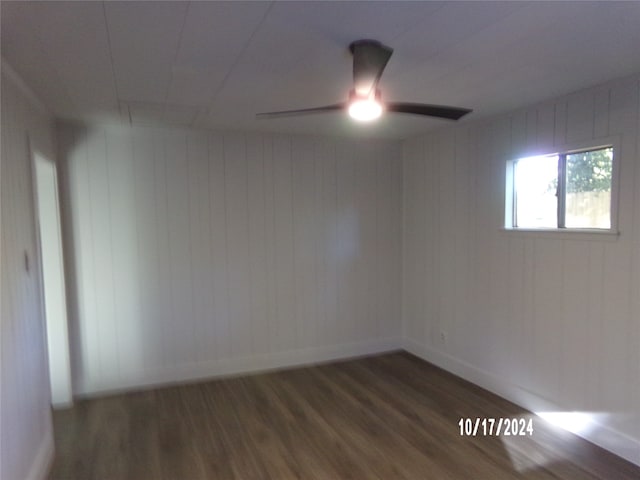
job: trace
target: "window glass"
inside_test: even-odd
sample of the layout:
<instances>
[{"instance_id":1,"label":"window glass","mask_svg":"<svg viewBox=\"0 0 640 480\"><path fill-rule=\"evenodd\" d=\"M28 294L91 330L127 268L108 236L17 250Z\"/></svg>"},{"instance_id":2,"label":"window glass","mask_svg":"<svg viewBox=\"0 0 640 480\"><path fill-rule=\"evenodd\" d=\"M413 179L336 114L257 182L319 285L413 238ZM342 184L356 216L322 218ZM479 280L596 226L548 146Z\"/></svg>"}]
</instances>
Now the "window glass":
<instances>
[{"instance_id":1,"label":"window glass","mask_svg":"<svg viewBox=\"0 0 640 480\"><path fill-rule=\"evenodd\" d=\"M610 217L611 203L612 170L613 152L612 147L590 151L570 154L566 154L566 198L565 227L570 228L592 228L607 229L611 227Z\"/></svg>"},{"instance_id":2,"label":"window glass","mask_svg":"<svg viewBox=\"0 0 640 480\"><path fill-rule=\"evenodd\" d=\"M607 230L612 229L613 147L608 146L579 151L575 150L554 154L523 158L508 163L507 177L509 184L507 190L507 203L509 207L505 221L507 227L535 229L598 229Z\"/></svg>"},{"instance_id":3,"label":"window glass","mask_svg":"<svg viewBox=\"0 0 640 480\"><path fill-rule=\"evenodd\" d=\"M558 156L540 156L520 159L515 163L514 179L515 195L515 215L514 222L515 226L523 228L557 228L557 198L556 194L558 171Z\"/></svg>"}]
</instances>

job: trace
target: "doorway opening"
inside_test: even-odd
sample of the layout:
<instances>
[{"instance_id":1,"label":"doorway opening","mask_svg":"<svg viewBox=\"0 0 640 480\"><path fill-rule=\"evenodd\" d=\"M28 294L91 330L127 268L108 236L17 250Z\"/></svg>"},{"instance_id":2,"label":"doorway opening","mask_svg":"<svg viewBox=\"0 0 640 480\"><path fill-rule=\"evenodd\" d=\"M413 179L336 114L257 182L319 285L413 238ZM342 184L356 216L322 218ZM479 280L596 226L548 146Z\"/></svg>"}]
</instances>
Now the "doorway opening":
<instances>
[{"instance_id":1,"label":"doorway opening","mask_svg":"<svg viewBox=\"0 0 640 480\"><path fill-rule=\"evenodd\" d=\"M67 313L61 227L56 164L32 149L32 154L34 170L35 198L38 240L42 267L42 290L46 324L52 406L61 408L72 405L72 392Z\"/></svg>"}]
</instances>

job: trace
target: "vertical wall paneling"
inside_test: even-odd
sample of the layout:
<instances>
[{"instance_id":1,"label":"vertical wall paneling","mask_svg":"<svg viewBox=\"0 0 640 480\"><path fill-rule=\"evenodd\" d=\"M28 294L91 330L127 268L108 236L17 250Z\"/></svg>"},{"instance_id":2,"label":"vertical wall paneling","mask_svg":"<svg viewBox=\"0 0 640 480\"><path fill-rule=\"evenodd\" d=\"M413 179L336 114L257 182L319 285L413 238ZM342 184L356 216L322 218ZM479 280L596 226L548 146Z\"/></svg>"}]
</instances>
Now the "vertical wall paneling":
<instances>
[{"instance_id":1,"label":"vertical wall paneling","mask_svg":"<svg viewBox=\"0 0 640 480\"><path fill-rule=\"evenodd\" d=\"M538 110L533 107L522 112L524 124L524 138L522 139L522 143L526 151L532 151L536 148L537 142L538 113ZM507 142L509 142L510 138L506 138Z\"/></svg>"},{"instance_id":2,"label":"vertical wall paneling","mask_svg":"<svg viewBox=\"0 0 640 480\"><path fill-rule=\"evenodd\" d=\"M565 245L562 258L563 272L562 277L563 281L561 293L562 297L561 316L560 324L562 328L560 350L561 358L559 363L565 370L558 394L563 404L574 405L576 410L587 411L589 407L586 403L589 371L582 367L584 360L584 346L589 344L587 319L589 315L588 281L590 277L589 264L589 243L576 241ZM584 319L585 323L584 328L574 329L569 328L574 317Z\"/></svg>"},{"instance_id":3,"label":"vertical wall paneling","mask_svg":"<svg viewBox=\"0 0 640 480\"><path fill-rule=\"evenodd\" d=\"M385 145L382 156L371 155L371 159L377 158L376 181L376 194L377 207L375 211L375 225L376 231L375 240L375 258L380 260L375 265L374 273L376 281L371 286L376 293L375 311L377 316L377 326L378 336L384 338L397 335L401 327L395 322L390 321L401 309L401 288L397 288L402 282L400 273L402 268L401 239L400 232L396 229L401 228L400 214L395 207L401 200L402 176L401 168L397 168L395 159L400 157L400 146L395 145Z\"/></svg>"},{"instance_id":4,"label":"vertical wall paneling","mask_svg":"<svg viewBox=\"0 0 640 480\"><path fill-rule=\"evenodd\" d=\"M607 354L602 345L603 330L605 326L602 320L605 315L603 298L604 290L604 275L606 267L605 260L605 246L598 243L591 242L589 246L589 253L588 266L590 274L588 278L588 292L589 296L588 313L585 327L587 331L589 343L589 348L584 349L586 354L587 363L586 368L589 373L586 388L590 404L589 411L595 411L603 402L602 378L606 373L602 359Z\"/></svg>"},{"instance_id":5,"label":"vertical wall paneling","mask_svg":"<svg viewBox=\"0 0 640 480\"><path fill-rule=\"evenodd\" d=\"M378 334L376 302L370 300L375 298L377 276L380 275L379 263L368 260L376 257L378 239L377 230L378 211L377 207L378 185L378 165L376 152L380 149L384 155L385 149L377 145L368 145L361 154L359 173L361 178L360 185L360 198L359 209L362 213L362 248L360 252L360 262L362 275L362 294L360 302L363 307L362 311L363 322L362 327L369 335L375 338Z\"/></svg>"},{"instance_id":6,"label":"vertical wall paneling","mask_svg":"<svg viewBox=\"0 0 640 480\"><path fill-rule=\"evenodd\" d=\"M223 134L174 129L153 129L94 125L90 128L65 125L60 126L61 164L66 176L65 210L68 220L67 243L75 248L71 301L75 305L73 346L78 395L300 363L397 348L400 334L400 268L401 200L399 193L401 162L398 146L392 143L275 135Z\"/></svg>"},{"instance_id":7,"label":"vertical wall paneling","mask_svg":"<svg viewBox=\"0 0 640 480\"><path fill-rule=\"evenodd\" d=\"M171 361L178 363L194 362L193 354L195 350L195 326L193 322L194 314L192 291L194 287L191 275L192 262L191 257L190 219L188 181L189 177L187 151L187 136L177 132L167 131L164 136L166 161L167 208L169 247L170 281L172 312L171 324L173 335L172 339L169 343L171 350Z\"/></svg>"},{"instance_id":8,"label":"vertical wall paneling","mask_svg":"<svg viewBox=\"0 0 640 480\"><path fill-rule=\"evenodd\" d=\"M106 156L109 190L109 203L113 206L110 210L110 238L112 249L113 301L115 316L110 320L116 323L116 330L120 347L118 353L118 361L123 375L139 375L143 370L143 351L137 347L141 342L141 333L134 322L141 317L139 310L139 289L137 265L138 247L138 237L135 208L131 208L135 203L134 182L133 145L131 136L119 132L108 136L106 147Z\"/></svg>"},{"instance_id":9,"label":"vertical wall paneling","mask_svg":"<svg viewBox=\"0 0 640 480\"><path fill-rule=\"evenodd\" d=\"M453 311L452 328L449 328L448 347L456 351L465 347L462 341L464 337L461 331L465 328L465 324L472 312L467 309L471 283L467 275L470 261L469 243L471 242L471 230L468 222L472 191L470 184L472 177L470 173L470 165L473 151L470 147L469 129L463 128L455 132L454 189L455 206L452 220L455 231L453 248L456 253L453 274L455 285L453 295Z\"/></svg>"},{"instance_id":10,"label":"vertical wall paneling","mask_svg":"<svg viewBox=\"0 0 640 480\"><path fill-rule=\"evenodd\" d=\"M231 350L232 355L242 357L248 356L252 351L251 315L250 294L249 250L247 164L245 139L239 135L229 135L224 137L224 156L226 221L228 269L227 274L227 284L229 304L229 315Z\"/></svg>"},{"instance_id":11,"label":"vertical wall paneling","mask_svg":"<svg viewBox=\"0 0 640 480\"><path fill-rule=\"evenodd\" d=\"M555 146L567 144L567 125L568 103L568 99L560 99L554 103L554 144Z\"/></svg>"},{"instance_id":12,"label":"vertical wall paneling","mask_svg":"<svg viewBox=\"0 0 640 480\"><path fill-rule=\"evenodd\" d=\"M169 221L169 197L167 185L167 163L165 145L164 132L159 132L153 136L154 150L154 194L157 208L155 230L154 234L158 242L158 253L156 261L158 266L157 273L159 281L159 294L157 301L159 306L158 329L161 333L160 342L153 344L158 356L159 363L164 367L172 364L173 349L172 340L174 335L172 322L174 317L174 311L172 299L171 260ZM97 377L94 382L101 382L103 377ZM92 388L90 384L84 388Z\"/></svg>"},{"instance_id":13,"label":"vertical wall paneling","mask_svg":"<svg viewBox=\"0 0 640 480\"><path fill-rule=\"evenodd\" d=\"M440 290L438 279L440 272L440 258L431 251L425 250L423 260L416 265L418 275L425 275L425 282L419 287L418 294L421 299L418 304L416 317L413 323L418 335L424 338L427 343L440 342L440 327L437 323L431 327L424 325L421 319L427 312L438 319L441 306ZM439 218L442 213L442 208L447 208L440 203L441 194L439 178L440 164L425 165L417 177L425 183L424 191L417 196L422 196L422 201L427 201L436 208L432 210L418 209L419 234L417 240L419 245L431 244L440 246L440 230ZM439 155L438 146L434 141L422 141L418 140L417 148L425 155Z\"/></svg>"},{"instance_id":14,"label":"vertical wall paneling","mask_svg":"<svg viewBox=\"0 0 640 480\"><path fill-rule=\"evenodd\" d=\"M594 131L594 118L595 96L593 91L583 91L569 96L567 103L567 121L566 142L571 144L584 140L591 139Z\"/></svg>"},{"instance_id":15,"label":"vertical wall paneling","mask_svg":"<svg viewBox=\"0 0 640 480\"><path fill-rule=\"evenodd\" d=\"M247 138L246 150L247 162L247 192L248 212L249 266L251 291L249 297L251 308L251 325L253 352L257 354L266 354L269 350L269 319L267 286L268 282L267 271L267 251L266 226L268 221L265 198L265 166L263 137Z\"/></svg>"},{"instance_id":16,"label":"vertical wall paneling","mask_svg":"<svg viewBox=\"0 0 640 480\"><path fill-rule=\"evenodd\" d=\"M511 153L519 157L527 156L531 147L531 142L532 132L537 131L537 124L531 121L532 117L531 114L527 117L527 110L522 110L515 113L510 116L510 141ZM527 122L527 118L529 118L529 122Z\"/></svg>"},{"instance_id":17,"label":"vertical wall paneling","mask_svg":"<svg viewBox=\"0 0 640 480\"><path fill-rule=\"evenodd\" d=\"M534 358L533 368L535 373L534 384L535 391L540 392L544 397L552 398L558 394L561 380L560 375L563 368L560 363L562 326L561 322L563 243L555 239L544 240L536 239L534 245L534 254L533 287L535 297L533 307L533 335L531 340L534 344Z\"/></svg>"},{"instance_id":18,"label":"vertical wall paneling","mask_svg":"<svg viewBox=\"0 0 640 480\"><path fill-rule=\"evenodd\" d=\"M323 297L322 303L324 312L321 323L322 341L329 344L338 344L342 338L339 311L339 302L340 288L338 276L339 263L338 252L338 201L337 178L337 164L336 145L323 140L317 155L317 159L321 158L321 164L320 175L322 179L322 202L321 233L320 238L322 242L321 255L321 278Z\"/></svg>"},{"instance_id":19,"label":"vertical wall paneling","mask_svg":"<svg viewBox=\"0 0 640 480\"><path fill-rule=\"evenodd\" d=\"M390 297L392 301L391 312L394 316L398 312L402 312L402 300L403 280L402 276L403 258L403 249L402 239L404 234L403 230L402 213L398 213L395 207L397 205L402 205L402 211L405 205L402 202L404 172L402 162L397 168L396 163L396 157L402 159L402 149L401 145L393 145L389 147L389 155L385 157L390 162L391 174L391 197L390 210L391 212L389 224L385 225L380 225L381 228L389 228L390 234L390 243L394 248L391 249L389 261L390 275ZM386 333L381 337L395 336L398 332L402 332L403 325L397 326L397 322L390 322L387 318L383 325ZM394 287L394 285L402 287L399 289Z\"/></svg>"},{"instance_id":20,"label":"vertical wall paneling","mask_svg":"<svg viewBox=\"0 0 640 480\"><path fill-rule=\"evenodd\" d=\"M536 150L539 152L549 152L554 145L555 127L555 102L546 102L543 104L538 106L537 110L536 125Z\"/></svg>"},{"instance_id":21,"label":"vertical wall paneling","mask_svg":"<svg viewBox=\"0 0 640 480\"><path fill-rule=\"evenodd\" d=\"M156 226L158 217L155 192L155 172L157 159L155 155L153 134L145 133L132 138L133 173L132 180L134 184L135 218L137 237L136 261L138 302L138 314L141 322L138 328L148 334L152 340L142 342L138 345L139 353L142 357L143 371L151 370L155 364L161 360L158 349L154 349L151 345L161 345L162 331L160 320L162 316L161 303L154 300L161 297L161 280L158 266L159 252L159 240L156 234ZM92 258L87 255L82 254L75 256L79 259ZM69 161L70 165L74 165L74 161ZM84 218L82 213L77 217Z\"/></svg>"},{"instance_id":22,"label":"vertical wall paneling","mask_svg":"<svg viewBox=\"0 0 640 480\"><path fill-rule=\"evenodd\" d=\"M323 240L325 228L324 224L326 212L323 201L324 177L323 169L324 153L324 141L321 139L315 139L313 143L313 165L314 177L313 181L314 203L314 211L317 221L313 223L312 229L313 233L314 253L314 279L316 286L315 294L313 298L316 319L315 326L316 344L323 344L326 337L326 328L325 324L327 317L326 309L328 301L327 290L326 273L324 249L324 244Z\"/></svg>"},{"instance_id":23,"label":"vertical wall paneling","mask_svg":"<svg viewBox=\"0 0 640 480\"><path fill-rule=\"evenodd\" d=\"M348 247L349 271L351 290L351 306L349 322L349 338L355 338L360 329L364 329L366 308L362 301L363 292L365 287L363 258L362 257L366 242L365 235L365 207L363 201L364 178L362 174L364 166L365 156L364 152L355 150L349 146L348 155L350 159L347 170L347 180L343 185L349 191L345 196L348 202L352 227L344 229L350 237L347 243ZM348 225L345 221L344 226Z\"/></svg>"},{"instance_id":24,"label":"vertical wall paneling","mask_svg":"<svg viewBox=\"0 0 640 480\"><path fill-rule=\"evenodd\" d=\"M424 202L423 198L424 192L429 192L433 190L425 188L424 164L420 160L422 156L422 142L418 140L406 141L403 146L403 154L405 169L411 171L411 175L403 175L403 210L404 224L413 226L403 231L403 252L411 252L411 257L405 254L403 269L406 281L403 287L403 335L409 338L424 339L424 325L419 321L422 316L423 302L424 297L421 293L421 278L426 281L426 263L422 256L426 253L426 249L421 249L419 245L424 245L424 222L420 215L424 210L420 207ZM418 329L422 324L422 330Z\"/></svg>"},{"instance_id":25,"label":"vertical wall paneling","mask_svg":"<svg viewBox=\"0 0 640 480\"><path fill-rule=\"evenodd\" d=\"M191 270L191 297L193 305L194 332L195 338L195 361L204 361L208 356L208 347L215 341L208 327L210 314L213 310L213 295L197 295L198 285L205 291L212 291L210 273L211 268L210 245L210 222L208 178L208 146L206 137L189 133L187 137L187 156L189 180L188 186L189 196L189 202Z\"/></svg>"},{"instance_id":26,"label":"vertical wall paneling","mask_svg":"<svg viewBox=\"0 0 640 480\"><path fill-rule=\"evenodd\" d=\"M265 273L267 285L266 296L267 294L267 311L266 324L268 329L266 340L268 343L268 352L276 351L278 344L278 336L277 332L278 322L276 267L277 262L276 257L276 237L275 214L275 191L274 144L273 137L263 137L263 163L264 173L263 177L264 185L265 232Z\"/></svg>"},{"instance_id":27,"label":"vertical wall paneling","mask_svg":"<svg viewBox=\"0 0 640 480\"><path fill-rule=\"evenodd\" d=\"M447 258L455 258L455 242L451 241L450 232L455 231L455 214L458 203L455 187L458 180L456 176L456 161L438 164L439 170L433 174L434 178L440 179L438 191L439 217L433 222L428 223L428 228L435 224L439 225L437 241L439 248ZM445 338L440 340L444 345L445 350L449 348L450 336L449 332L453 330L456 281L454 264L441 261L442 256L434 256L437 261L435 269L438 273L438 278L433 282L441 287L438 296L439 303L438 314L440 318L440 330L432 333L432 343L437 343L439 333L445 333ZM457 147L454 140L455 132L449 130L437 143L436 155L455 159Z\"/></svg>"},{"instance_id":28,"label":"vertical wall paneling","mask_svg":"<svg viewBox=\"0 0 640 480\"><path fill-rule=\"evenodd\" d=\"M610 92L610 88L606 87L597 88L594 93L593 106L594 110L593 133L593 138L605 137L609 136L609 114Z\"/></svg>"},{"instance_id":29,"label":"vertical wall paneling","mask_svg":"<svg viewBox=\"0 0 640 480\"><path fill-rule=\"evenodd\" d=\"M316 270L317 266L315 261L316 247L314 225L315 219L319 218L316 211L314 143L296 138L292 140L291 150L292 210L294 255L293 259L294 271L295 320L298 326L298 342L304 349L315 346L317 339L317 306L315 300L315 294L318 290L316 283Z\"/></svg>"},{"instance_id":30,"label":"vertical wall paneling","mask_svg":"<svg viewBox=\"0 0 640 480\"><path fill-rule=\"evenodd\" d=\"M637 336L634 343L630 341L630 335L621 338L618 332L637 332L637 312L631 311L634 273L633 268L635 221L635 213L638 209L636 194L638 187L635 181L639 155L637 147L638 123L638 81L633 82L614 82L610 91L609 130L621 136L619 163L620 192L618 214L618 225L621 232L620 241L605 252L605 261L610 268L605 271L603 309L609 319L603 330L602 344L605 351L609 352L604 363L605 372L617 371L626 372L626 375L617 375L611 379L612 387L604 393L604 401L617 407L611 422L614 428L623 430L634 424L632 412L637 408L638 403L633 403L635 383L627 381L626 377L640 378L640 364L631 362L640 343Z\"/></svg>"},{"instance_id":31,"label":"vertical wall paneling","mask_svg":"<svg viewBox=\"0 0 640 480\"><path fill-rule=\"evenodd\" d=\"M355 246L358 242L359 230L359 223L355 215L354 195L355 179L355 163L352 150L348 144L341 142L337 145L336 176L337 225L336 254L338 258L337 266L338 288L338 335L343 339L351 340L354 330L354 323L356 318L355 293L356 286L355 279Z\"/></svg>"},{"instance_id":32,"label":"vertical wall paneling","mask_svg":"<svg viewBox=\"0 0 640 480\"><path fill-rule=\"evenodd\" d=\"M477 305L471 327L476 340L470 344L470 361L479 363L485 352L493 352L491 343L492 337L489 329L491 314L489 309L491 296L489 271L491 267L490 260L491 245L489 241L489 234L491 230L489 205L491 190L488 185L491 180L490 161L490 146L491 130L489 125L483 125L476 146L478 154L476 165L476 178L475 205L485 205L485 208L476 209L473 216L474 225L476 232L476 251L480 253L477 258L477 266L475 270L474 287L475 300Z\"/></svg>"},{"instance_id":33,"label":"vertical wall paneling","mask_svg":"<svg viewBox=\"0 0 640 480\"><path fill-rule=\"evenodd\" d=\"M506 115L442 130L403 142L403 324L406 348L536 411L580 411L594 414L592 429L583 435L640 465L639 355L640 336L638 295L640 274L638 241L640 175L639 83L637 76L611 82ZM618 139L615 161L619 172L618 235L599 235L510 232L504 231L505 160L571 143L592 147L605 137ZM447 329L446 341L437 335Z\"/></svg>"},{"instance_id":34,"label":"vertical wall paneling","mask_svg":"<svg viewBox=\"0 0 640 480\"><path fill-rule=\"evenodd\" d=\"M497 355L502 348L496 348L497 345L508 345L510 340L511 323L507 319L508 305L504 300L508 285L506 274L508 267L509 256L504 253L508 251L508 242L506 238L498 237L488 245L487 281L489 286L486 302L486 324L490 333L485 340L489 353L492 357L491 362L499 373L509 378L510 374L507 367L509 357L508 346L505 354L508 361L504 362ZM488 194L485 224L490 230L492 225L500 225L504 220L503 210L502 206L504 202L504 166L507 156L511 149L509 136L511 132L511 121L507 118L493 123L489 130L489 141L487 145L488 157L484 159L483 166L485 181L490 182L498 187L485 190ZM525 132L536 132L529 126L535 115L524 112L524 128ZM530 148L527 143L535 141L535 135L531 133L526 133L523 141L526 149Z\"/></svg>"},{"instance_id":35,"label":"vertical wall paneling","mask_svg":"<svg viewBox=\"0 0 640 480\"><path fill-rule=\"evenodd\" d=\"M211 343L208 349L208 358L219 359L229 358L231 354L230 342L229 297L227 278L228 265L227 256L227 236L226 193L223 137L215 134L208 137L208 162L209 226L209 244L210 266L209 273L211 289L208 293L211 297L213 302L213 309L208 316Z\"/></svg>"},{"instance_id":36,"label":"vertical wall paneling","mask_svg":"<svg viewBox=\"0 0 640 480\"><path fill-rule=\"evenodd\" d=\"M118 334L119 319L117 313L112 256L112 221L109 185L109 175L107 153L106 132L98 130L90 130L89 135L86 154L89 171L90 201L92 214L90 218L94 253L93 262L94 285L97 340L97 350L100 375L112 381L118 378L120 367L119 363Z\"/></svg>"},{"instance_id":37,"label":"vertical wall paneling","mask_svg":"<svg viewBox=\"0 0 640 480\"><path fill-rule=\"evenodd\" d=\"M275 351L285 351L291 349L297 344L299 326L295 320L296 310L294 271L293 216L292 168L291 147L291 138L279 136L273 139L273 164L274 226L276 234L274 262L276 290L276 338Z\"/></svg>"}]
</instances>

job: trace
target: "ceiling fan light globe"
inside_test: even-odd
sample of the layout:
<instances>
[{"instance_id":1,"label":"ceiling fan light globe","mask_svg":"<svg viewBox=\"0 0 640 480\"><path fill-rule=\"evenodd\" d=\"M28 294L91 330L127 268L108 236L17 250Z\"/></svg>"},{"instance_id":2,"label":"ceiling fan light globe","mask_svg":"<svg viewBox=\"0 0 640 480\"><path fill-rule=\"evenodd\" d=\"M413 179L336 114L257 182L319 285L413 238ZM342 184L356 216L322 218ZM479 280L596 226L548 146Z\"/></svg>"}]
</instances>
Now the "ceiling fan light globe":
<instances>
[{"instance_id":1,"label":"ceiling fan light globe","mask_svg":"<svg viewBox=\"0 0 640 480\"><path fill-rule=\"evenodd\" d=\"M348 111L350 117L358 121L365 122L373 121L381 116L383 109L382 105L377 100L370 98L365 99L355 99L349 104Z\"/></svg>"}]
</instances>

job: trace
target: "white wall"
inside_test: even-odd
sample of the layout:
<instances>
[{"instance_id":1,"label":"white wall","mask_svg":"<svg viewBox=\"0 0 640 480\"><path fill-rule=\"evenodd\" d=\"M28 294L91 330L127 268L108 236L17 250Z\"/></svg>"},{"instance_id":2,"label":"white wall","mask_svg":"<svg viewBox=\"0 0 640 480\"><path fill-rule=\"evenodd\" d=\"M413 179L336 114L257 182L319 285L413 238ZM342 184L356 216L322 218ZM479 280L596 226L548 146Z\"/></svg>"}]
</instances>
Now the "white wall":
<instances>
[{"instance_id":1,"label":"white wall","mask_svg":"<svg viewBox=\"0 0 640 480\"><path fill-rule=\"evenodd\" d=\"M637 75L490 120L446 129L404 142L403 151L403 254L403 328L407 349L534 410L598 412L602 426L586 434L588 438L640 464L640 238L639 81ZM587 147L598 144L598 138L618 136L622 149L615 153L620 166L619 237L572 234L542 234L500 231L504 221L505 161L555 146L578 142Z\"/></svg>"},{"instance_id":2,"label":"white wall","mask_svg":"<svg viewBox=\"0 0 640 480\"><path fill-rule=\"evenodd\" d=\"M75 390L81 394L301 363L398 348L400 335L401 225L401 149L398 143L261 135L218 134L193 131L100 126L88 128L61 125L59 130L66 232L71 287L69 295Z\"/></svg>"},{"instance_id":3,"label":"white wall","mask_svg":"<svg viewBox=\"0 0 640 480\"><path fill-rule=\"evenodd\" d=\"M1 180L1 284L0 363L1 367L0 422L0 477L4 480L19 480L43 478L53 453L53 442L46 351L45 327L40 288L40 264L37 253L31 160L28 139L40 152L55 159L54 130L51 117L32 100L19 80L3 61L2 70L2 119L1 128L2 144L0 176ZM29 257L30 271L25 270L25 251Z\"/></svg>"}]
</instances>

